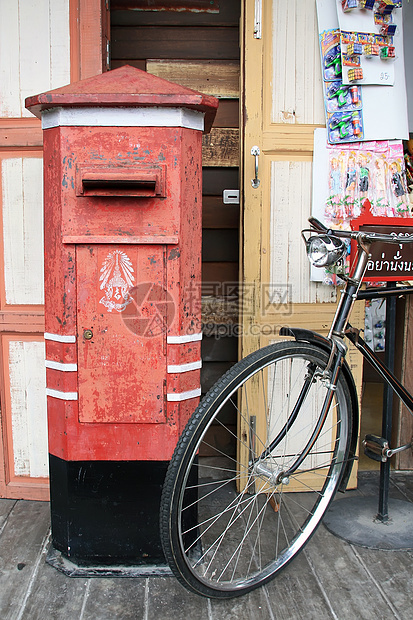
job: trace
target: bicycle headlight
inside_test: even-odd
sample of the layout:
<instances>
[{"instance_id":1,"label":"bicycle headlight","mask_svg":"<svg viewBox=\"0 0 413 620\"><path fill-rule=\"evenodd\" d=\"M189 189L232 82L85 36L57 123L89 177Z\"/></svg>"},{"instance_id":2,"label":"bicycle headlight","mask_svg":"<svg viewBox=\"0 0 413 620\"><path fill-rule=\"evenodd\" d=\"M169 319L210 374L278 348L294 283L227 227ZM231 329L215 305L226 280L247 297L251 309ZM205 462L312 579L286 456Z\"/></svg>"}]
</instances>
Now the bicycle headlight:
<instances>
[{"instance_id":1,"label":"bicycle headlight","mask_svg":"<svg viewBox=\"0 0 413 620\"><path fill-rule=\"evenodd\" d=\"M306 242L307 254L312 265L316 267L323 267L335 264L346 254L346 246L343 240L333 236L325 235L311 236Z\"/></svg>"}]
</instances>

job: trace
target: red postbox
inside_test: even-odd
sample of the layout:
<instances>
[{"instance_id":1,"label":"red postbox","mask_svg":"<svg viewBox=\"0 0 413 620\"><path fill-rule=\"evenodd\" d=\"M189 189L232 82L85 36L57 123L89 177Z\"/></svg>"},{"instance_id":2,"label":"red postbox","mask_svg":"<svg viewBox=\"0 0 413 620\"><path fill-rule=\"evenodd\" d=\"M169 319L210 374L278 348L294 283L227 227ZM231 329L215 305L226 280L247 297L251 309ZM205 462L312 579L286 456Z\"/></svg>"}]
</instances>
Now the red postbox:
<instances>
[{"instance_id":1,"label":"red postbox","mask_svg":"<svg viewBox=\"0 0 413 620\"><path fill-rule=\"evenodd\" d=\"M43 121L44 139L45 268L45 325L52 526L53 547L77 564L155 564L163 561L157 529L158 504L164 473L180 432L197 403L200 391L201 182L201 136L210 128L218 104L217 100L130 67L124 67L26 100L26 106Z\"/></svg>"}]
</instances>

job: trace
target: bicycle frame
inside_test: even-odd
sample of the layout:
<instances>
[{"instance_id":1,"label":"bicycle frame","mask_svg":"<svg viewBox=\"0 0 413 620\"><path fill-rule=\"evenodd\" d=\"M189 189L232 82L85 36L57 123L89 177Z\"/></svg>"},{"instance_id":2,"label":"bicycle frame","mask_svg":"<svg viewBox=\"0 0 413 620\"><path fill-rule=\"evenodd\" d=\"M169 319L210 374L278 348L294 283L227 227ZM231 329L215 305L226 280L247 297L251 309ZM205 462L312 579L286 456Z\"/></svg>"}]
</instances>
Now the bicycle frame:
<instances>
[{"instance_id":1,"label":"bicycle frame","mask_svg":"<svg viewBox=\"0 0 413 620\"><path fill-rule=\"evenodd\" d=\"M395 393L412 413L413 411L413 397L366 343L360 335L360 330L352 327L348 321L354 302L358 300L380 297L393 297L413 293L413 287L402 287L390 289L384 288L378 288L373 291L359 291L368 262L371 243L359 242L357 261L353 274L346 283L328 336L334 341L342 341L343 336L346 336L378 373L392 388Z\"/></svg>"},{"instance_id":2,"label":"bicycle frame","mask_svg":"<svg viewBox=\"0 0 413 620\"><path fill-rule=\"evenodd\" d=\"M243 594L268 582L300 552L318 527L337 491L345 491L357 450L359 414L359 400L353 375L346 359L349 339L386 381L383 408L391 412L388 396L391 386L409 408L413 408L413 398L392 373L393 331L393 298L388 307L386 362L385 366L348 322L355 300L364 298L360 288L370 257L370 245L376 241L400 243L394 236L364 231L333 231L313 219L311 229L302 232L312 265L323 267L341 264L347 254L348 246L343 239L354 239L358 245L357 256L349 275L341 276L345 282L328 337L299 327L283 327L279 335L288 337L251 353L234 365L208 392L194 413L182 434L169 466L162 493L160 532L165 555L176 577L193 592L214 598L227 598ZM383 423L383 437L367 435L363 447L389 467L389 458L396 452L409 448L411 444L392 449ZM215 423L219 425L220 439L211 441L210 434ZM405 291L396 289L392 293L397 296ZM413 234L407 241L413 242Z\"/></svg>"},{"instance_id":3,"label":"bicycle frame","mask_svg":"<svg viewBox=\"0 0 413 620\"><path fill-rule=\"evenodd\" d=\"M354 268L350 276L346 278L346 282L326 341L331 345L330 359L324 372L325 379L329 381L329 389L324 402L319 421L305 448L288 471L282 472L279 476L288 476L295 472L310 452L321 431L333 397L339 375L346 357L347 349L344 339L346 336L384 380L413 414L413 397L367 344L360 335L360 330L352 327L348 321L355 301L368 298L397 296L413 293L413 287L402 287L390 289L378 288L371 292L360 291L360 289L370 256L370 248L373 242L367 235L351 236L357 239L358 246L357 257ZM282 329L280 335L292 335L298 339L296 330ZM270 446L275 447L278 437ZM320 224L315 220L309 220L313 223ZM333 236L336 231L328 231Z\"/></svg>"},{"instance_id":4,"label":"bicycle frame","mask_svg":"<svg viewBox=\"0 0 413 620\"><path fill-rule=\"evenodd\" d=\"M384 287L378 288L373 291L360 291L360 287L367 268L368 261L370 257L370 250L373 240L365 235L356 235L358 245L356 262L352 274L347 278L328 337L337 349L335 365L340 364L340 358L344 358L347 351L343 340L345 335L393 390L411 412L413 412L413 397L389 369L385 366L374 352L366 343L360 335L360 330L351 327L348 321L354 302L358 300L371 298L399 296L413 292L413 287L409 286L389 289ZM334 234L335 230L330 232Z\"/></svg>"},{"instance_id":5,"label":"bicycle frame","mask_svg":"<svg viewBox=\"0 0 413 620\"><path fill-rule=\"evenodd\" d=\"M379 374L383 378L385 382L391 386L393 390L411 412L413 412L413 400L412 396L389 369L381 361L371 348L366 343L360 335L358 330L354 329L349 325L346 331L346 336L361 353Z\"/></svg>"}]
</instances>

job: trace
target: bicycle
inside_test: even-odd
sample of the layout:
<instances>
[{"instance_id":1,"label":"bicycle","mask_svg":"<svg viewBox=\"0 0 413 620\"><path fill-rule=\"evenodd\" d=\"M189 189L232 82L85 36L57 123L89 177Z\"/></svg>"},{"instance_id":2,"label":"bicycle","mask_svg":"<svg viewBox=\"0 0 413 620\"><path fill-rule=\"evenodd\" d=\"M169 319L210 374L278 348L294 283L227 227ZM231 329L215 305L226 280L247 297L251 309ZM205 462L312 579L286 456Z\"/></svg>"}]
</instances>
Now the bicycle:
<instances>
[{"instance_id":1,"label":"bicycle","mask_svg":"<svg viewBox=\"0 0 413 620\"><path fill-rule=\"evenodd\" d=\"M345 282L328 337L304 329L282 328L279 335L290 337L252 353L233 366L207 393L189 421L178 443L167 472L161 500L160 529L164 553L174 575L190 591L212 598L229 598L242 595L268 582L300 552L314 533L338 490L345 490L356 455L358 430L358 397L350 368L346 359L346 336L379 373L412 412L413 398L362 339L359 329L352 328L348 321L366 271L372 244L376 241L400 243L399 239L387 234L331 230L312 217L311 228L302 232L310 260L315 266L342 265L350 239L357 244L356 260L348 276L342 276ZM410 444L392 450L378 438L370 437L367 449L379 459L388 458L396 451L409 448ZM208 438L213 422L220 429L223 449L214 447ZM397 288L385 293L399 295L408 289Z\"/></svg>"}]
</instances>

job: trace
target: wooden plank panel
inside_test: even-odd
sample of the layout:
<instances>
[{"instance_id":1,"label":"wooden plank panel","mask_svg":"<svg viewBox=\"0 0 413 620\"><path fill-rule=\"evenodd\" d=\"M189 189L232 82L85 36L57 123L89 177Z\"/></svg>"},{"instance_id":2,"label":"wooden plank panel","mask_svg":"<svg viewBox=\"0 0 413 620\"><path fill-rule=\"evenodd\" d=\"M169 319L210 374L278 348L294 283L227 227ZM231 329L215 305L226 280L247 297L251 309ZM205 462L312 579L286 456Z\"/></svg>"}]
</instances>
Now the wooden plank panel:
<instances>
[{"instance_id":1,"label":"wooden plank panel","mask_svg":"<svg viewBox=\"0 0 413 620\"><path fill-rule=\"evenodd\" d=\"M43 244L42 169L43 165L41 157L26 157L24 158L3 158L2 163L2 178L4 266L6 303L30 305L35 304L43 304Z\"/></svg>"},{"instance_id":2,"label":"wooden plank panel","mask_svg":"<svg viewBox=\"0 0 413 620\"><path fill-rule=\"evenodd\" d=\"M330 609L329 618L349 619L354 617L366 619L391 617L408 619L408 614L403 614L403 608L410 603L404 591L404 597L400 597L402 588L397 592L397 586L391 587L399 579L406 584L407 572L406 559L399 564L397 552L368 551L350 544L330 534L325 527L320 526L304 553L318 578L318 582L322 584L328 597ZM302 494L302 505L307 508L305 494ZM351 594L342 584L351 584ZM275 594L275 587L269 587L270 596ZM385 592L389 593L392 589L396 591L388 597ZM392 599L395 605L388 605ZM315 617L311 612L309 617ZM342 501L337 497L336 502ZM404 564L402 571L400 564ZM373 615L369 612L374 609Z\"/></svg>"},{"instance_id":3,"label":"wooden plank panel","mask_svg":"<svg viewBox=\"0 0 413 620\"><path fill-rule=\"evenodd\" d=\"M84 605L89 593L88 578L78 578L72 579L46 562L48 547L43 554L39 554L36 567L36 576L32 583L24 604L24 612L22 617L37 619L43 619L63 620L71 618L93 618L93 611L91 615L84 612ZM101 611L100 616L102 620L111 614L112 592L108 599L104 596L104 603L100 598L100 603L106 609L105 614ZM121 580L127 582L135 594L135 589L129 580ZM113 618L118 614L113 611ZM109 585L104 578L105 585ZM117 585L120 586L118 578Z\"/></svg>"},{"instance_id":4,"label":"wooden plank panel","mask_svg":"<svg viewBox=\"0 0 413 620\"><path fill-rule=\"evenodd\" d=\"M235 325L238 323L240 307L238 281L228 281L222 282L204 282L202 288L202 322L211 326L217 325L220 326ZM232 335L231 333L225 334L225 330L221 330L220 338L226 335ZM216 336L215 332L212 335Z\"/></svg>"},{"instance_id":5,"label":"wooden plank panel","mask_svg":"<svg viewBox=\"0 0 413 620\"><path fill-rule=\"evenodd\" d=\"M204 362L230 361L235 362L238 358L238 341L236 337L225 336L219 338L204 336L202 341L201 350L201 355Z\"/></svg>"},{"instance_id":6,"label":"wooden plank panel","mask_svg":"<svg viewBox=\"0 0 413 620\"><path fill-rule=\"evenodd\" d=\"M277 618L317 618L317 620L349 620L350 616L343 614L336 614L332 612L332 607L329 597L329 584L320 580L312 564L308 559L306 551L294 559L292 570L282 571L273 582L269 583L266 589L269 595L271 609L276 608ZM293 609L291 603L291 596L294 600ZM368 620L366 615L364 620Z\"/></svg>"},{"instance_id":7,"label":"wooden plank panel","mask_svg":"<svg viewBox=\"0 0 413 620\"><path fill-rule=\"evenodd\" d=\"M239 258L239 247L238 230L234 229L203 229L202 242L202 261L205 262L219 261L228 262L237 262Z\"/></svg>"},{"instance_id":8,"label":"wooden plank panel","mask_svg":"<svg viewBox=\"0 0 413 620\"><path fill-rule=\"evenodd\" d=\"M324 109L321 66L316 12L314 3L307 0L297 0L297 33L296 66L298 87L296 93L296 114L297 122L312 123L324 123Z\"/></svg>"},{"instance_id":9,"label":"wooden plank panel","mask_svg":"<svg viewBox=\"0 0 413 620\"><path fill-rule=\"evenodd\" d=\"M0 503L0 515L9 515L3 531L0 518L0 618L12 618L65 620L69 618L97 618L101 620L134 618L161 619L194 618L236 618L240 620L266 620L271 617L292 619L305 618L352 620L356 618L397 618L406 620L411 618L411 551L378 551L352 546L329 533L324 527L320 527L304 551L274 581L246 596L226 601L207 601L183 590L174 578L157 576L146 579L82 578L71 579L45 563L46 547L44 543L50 522L49 505L37 502L11 502L3 499ZM410 473L401 474L392 474L392 481L412 500L413 478ZM360 477L360 491L355 492L361 497L376 493L378 482L376 475L366 487L363 473Z\"/></svg>"},{"instance_id":10,"label":"wooden plank panel","mask_svg":"<svg viewBox=\"0 0 413 620\"><path fill-rule=\"evenodd\" d=\"M213 196L222 195L224 189L237 189L239 186L239 171L237 167L227 168L223 167L221 168L205 167L205 164L202 171L203 179L203 189L202 187L203 196Z\"/></svg>"},{"instance_id":11,"label":"wooden plank panel","mask_svg":"<svg viewBox=\"0 0 413 620\"><path fill-rule=\"evenodd\" d=\"M398 498L403 499L413 503L413 470L404 472L392 472L390 481L391 485L391 489L390 494L395 496L395 487L399 493L403 496ZM374 492L377 492L377 486L375 486ZM376 479L374 482L376 483Z\"/></svg>"},{"instance_id":12,"label":"wooden plank panel","mask_svg":"<svg viewBox=\"0 0 413 620\"><path fill-rule=\"evenodd\" d=\"M101 73L107 68L106 63L106 59L103 55L103 46L105 42L107 13L109 3L102 0L76 0L78 7L77 23L72 31L77 39L77 54L76 62L80 63L76 68L78 75L77 79L85 79Z\"/></svg>"},{"instance_id":13,"label":"wooden plank panel","mask_svg":"<svg viewBox=\"0 0 413 620\"><path fill-rule=\"evenodd\" d=\"M202 263L202 281L207 287L211 283L234 283L239 281L239 268L238 263L209 262L209 263Z\"/></svg>"},{"instance_id":14,"label":"wooden plank panel","mask_svg":"<svg viewBox=\"0 0 413 620\"><path fill-rule=\"evenodd\" d=\"M13 461L14 477L22 476L35 478L48 477L47 417L46 412L46 377L44 361L45 357L44 341L24 340L20 341L9 338L8 339L8 364L10 383L11 427L12 431Z\"/></svg>"},{"instance_id":15,"label":"wooden plank panel","mask_svg":"<svg viewBox=\"0 0 413 620\"><path fill-rule=\"evenodd\" d=\"M112 26L150 25L154 26L165 25L176 25L180 26L185 25L208 26L234 26L238 27L240 16L241 3L240 0L219 0L219 13L210 13L195 11L164 11L150 10L142 11L117 9L115 4L111 1L111 20Z\"/></svg>"},{"instance_id":16,"label":"wooden plank panel","mask_svg":"<svg viewBox=\"0 0 413 620\"><path fill-rule=\"evenodd\" d=\"M272 20L273 24L273 64L271 70L272 81L265 80L267 84L272 84L272 99L271 122L276 123L310 123L321 124L325 123L322 89L320 57L318 46L318 28L316 18L316 5L315 0L291 0L286 3L273 2Z\"/></svg>"},{"instance_id":17,"label":"wooden plank panel","mask_svg":"<svg viewBox=\"0 0 413 620\"><path fill-rule=\"evenodd\" d=\"M8 519L8 523L1 536L0 555L0 617L4 619L19 618L23 617L26 592L30 590L31 584L36 576L38 561L49 534L50 526L50 508L47 503L30 501L31 502L17 502Z\"/></svg>"},{"instance_id":18,"label":"wooden plank panel","mask_svg":"<svg viewBox=\"0 0 413 620\"><path fill-rule=\"evenodd\" d=\"M69 21L69 0L49 0L50 26L50 80L51 88L55 88L61 85L64 85L70 81L70 60Z\"/></svg>"},{"instance_id":19,"label":"wooden plank panel","mask_svg":"<svg viewBox=\"0 0 413 620\"><path fill-rule=\"evenodd\" d=\"M312 166L311 162L283 161L271 161L271 194L270 245L270 283L272 287L272 293L276 299L283 299L287 290L289 303L330 302L335 300L335 288L309 281L310 270L304 244L301 238L301 230L307 227L309 217L311 213L311 192Z\"/></svg>"},{"instance_id":20,"label":"wooden plank panel","mask_svg":"<svg viewBox=\"0 0 413 620\"><path fill-rule=\"evenodd\" d=\"M359 596L362 599L369 605L375 605L375 612L377 619L382 614L390 618L392 613L395 618L409 619L410 615L409 608L411 609L411 576L412 554L406 552L402 553L391 550L387 551L380 551L359 547L352 546L353 553L364 569L373 569L374 577L382 593L383 599L391 602L391 611L387 611L384 604L382 612L373 600L372 595L370 603L364 594L365 586L361 585ZM353 613L358 614L357 607L355 603ZM389 575L391 565L391 578ZM404 497L400 497L403 502Z\"/></svg>"},{"instance_id":21,"label":"wooden plank panel","mask_svg":"<svg viewBox=\"0 0 413 620\"><path fill-rule=\"evenodd\" d=\"M406 302L404 336L404 349L402 357L402 381L408 391L413 392L413 374L411 370L413 366L413 298L407 295ZM402 403L398 402L397 404L398 414L395 423L397 419L397 428L393 428L396 436L397 445L404 445L410 442L413 435L413 418L409 410ZM413 455L412 450L407 450L397 454L395 466L399 469L404 470L413 469Z\"/></svg>"},{"instance_id":22,"label":"wooden plank panel","mask_svg":"<svg viewBox=\"0 0 413 620\"><path fill-rule=\"evenodd\" d=\"M20 308L21 312L16 312L13 310L0 311L0 331L3 332L26 333L30 330L30 333L39 333L43 334L45 330L44 313L42 308L37 311L32 308Z\"/></svg>"},{"instance_id":23,"label":"wooden plank panel","mask_svg":"<svg viewBox=\"0 0 413 620\"><path fill-rule=\"evenodd\" d=\"M213 124L213 127L239 128L239 103L238 99L230 100L232 99L225 100L221 99Z\"/></svg>"},{"instance_id":24,"label":"wooden plank panel","mask_svg":"<svg viewBox=\"0 0 413 620\"><path fill-rule=\"evenodd\" d=\"M0 5L0 99L1 103L0 110L0 116L5 117L16 117L20 116L20 100L19 91L20 87L19 56L19 7L17 2L2 2Z\"/></svg>"},{"instance_id":25,"label":"wooden plank panel","mask_svg":"<svg viewBox=\"0 0 413 620\"><path fill-rule=\"evenodd\" d=\"M17 0L13 2L2 2L0 6L0 98L2 102L0 114L3 117L30 117L31 113L25 109L24 101L27 96L66 84L70 81L69 42L69 0L41 0L29 3L22 0Z\"/></svg>"},{"instance_id":26,"label":"wooden plank panel","mask_svg":"<svg viewBox=\"0 0 413 620\"><path fill-rule=\"evenodd\" d=\"M268 283L268 275L262 276L262 253L269 248L263 248L263 236L268 228L270 222L262 222L269 205L269 195L264 196L264 190L268 192L270 185L267 177L257 190L252 187L251 180L254 175L254 160L251 155L251 149L255 144L262 148L261 138L263 127L263 95L267 86L264 82L264 66L271 59L272 29L272 19L264 11L271 2L263 3L263 35L260 39L254 38L254 20L256 4L251 0L245 0L242 26L240 30L241 46L243 50L242 77L243 101L240 107L241 117L243 161L241 168L243 172L243 210L241 235L243 239L241 274L242 281L252 289L259 291L261 279ZM243 357L260 346L260 337L252 334L251 326L259 321L259 307L242 312L241 353ZM263 172L264 157L260 165L260 175Z\"/></svg>"},{"instance_id":27,"label":"wooden plank panel","mask_svg":"<svg viewBox=\"0 0 413 620\"><path fill-rule=\"evenodd\" d=\"M19 14L20 27L19 38L20 66L20 96L21 116L31 116L30 112L26 110L24 104L25 98L38 92L42 92L50 88L50 39L49 16L49 4L47 0L34 3L21 3Z\"/></svg>"},{"instance_id":28,"label":"wooden plank panel","mask_svg":"<svg viewBox=\"0 0 413 620\"><path fill-rule=\"evenodd\" d=\"M5 525L10 514L16 502L14 500L2 499L0 502L0 535Z\"/></svg>"},{"instance_id":29,"label":"wooden plank panel","mask_svg":"<svg viewBox=\"0 0 413 620\"><path fill-rule=\"evenodd\" d=\"M146 11L144 10L159 11L187 11L215 13L219 13L219 0L112 0L111 4L114 9L124 9Z\"/></svg>"},{"instance_id":30,"label":"wooden plank panel","mask_svg":"<svg viewBox=\"0 0 413 620\"><path fill-rule=\"evenodd\" d=\"M79 616L85 618L100 618L101 620L113 618L125 618L148 618L147 608L148 602L146 597L147 587L147 581L142 579L121 579L115 578L109 579L90 579L90 588L85 605ZM165 601L165 592L167 588L161 587L161 593L158 600ZM165 620L167 616L163 612L158 616ZM69 614L63 617L70 617L74 618L78 616L74 614ZM160 610L156 604L158 614ZM81 589L78 590L80 595Z\"/></svg>"},{"instance_id":31,"label":"wooden plank panel","mask_svg":"<svg viewBox=\"0 0 413 620\"><path fill-rule=\"evenodd\" d=\"M15 148L42 147L43 143L43 138L40 120L31 117L34 119L29 118L9 119L0 119L0 149Z\"/></svg>"},{"instance_id":32,"label":"wooden plank panel","mask_svg":"<svg viewBox=\"0 0 413 620\"><path fill-rule=\"evenodd\" d=\"M224 454L228 456L235 457L236 455L236 443L235 439L237 431L236 420L232 425L226 424L225 431L220 424L212 424L207 431L204 442L201 445L199 454L202 456L214 456L218 453Z\"/></svg>"},{"instance_id":33,"label":"wooden plank panel","mask_svg":"<svg viewBox=\"0 0 413 620\"><path fill-rule=\"evenodd\" d=\"M239 229L240 206L237 204L224 204L223 201L222 196L203 196L202 221L202 225L204 229L222 228L223 229Z\"/></svg>"},{"instance_id":34,"label":"wooden plank panel","mask_svg":"<svg viewBox=\"0 0 413 620\"><path fill-rule=\"evenodd\" d=\"M110 69L112 70L123 66L128 65L135 67L141 70L146 70L146 60L136 60L130 59L126 61L127 60L122 60L114 59L112 56L110 64Z\"/></svg>"},{"instance_id":35,"label":"wooden plank panel","mask_svg":"<svg viewBox=\"0 0 413 620\"><path fill-rule=\"evenodd\" d=\"M273 153L287 153L294 152L294 159L312 157L314 146L314 135L315 125L286 125L274 125L270 131L264 131L262 135L262 141L263 151L268 154ZM320 127L323 125L317 125Z\"/></svg>"},{"instance_id":36,"label":"wooden plank panel","mask_svg":"<svg viewBox=\"0 0 413 620\"><path fill-rule=\"evenodd\" d=\"M202 161L204 166L221 167L225 166L236 167L239 165L239 131L235 129L217 128L213 128L209 134L202 135Z\"/></svg>"},{"instance_id":37,"label":"wooden plank panel","mask_svg":"<svg viewBox=\"0 0 413 620\"><path fill-rule=\"evenodd\" d=\"M148 72L152 74L195 90L220 98L239 98L239 78L240 70L238 62L230 61L196 61L190 60L186 61L176 60L148 59L146 66Z\"/></svg>"},{"instance_id":38,"label":"wooden plank panel","mask_svg":"<svg viewBox=\"0 0 413 620\"><path fill-rule=\"evenodd\" d=\"M163 27L165 28L147 27L138 28L130 27L114 27L112 31L112 54L115 59L142 59L153 58L178 59L235 60L239 59L238 28L193 28L189 27L179 28Z\"/></svg>"},{"instance_id":39,"label":"wooden plank panel","mask_svg":"<svg viewBox=\"0 0 413 620\"><path fill-rule=\"evenodd\" d=\"M149 580L150 586L145 595L146 598L149 592L149 600L145 607L145 613L141 615L136 615L132 612L129 616L131 618L142 618L146 620L172 620L185 619L210 620L212 616L209 610L209 601L204 598L185 592L177 581L168 577L157 577Z\"/></svg>"}]
</instances>

